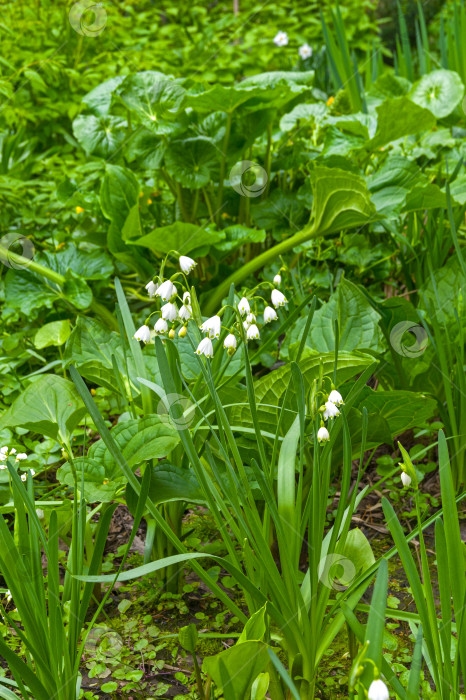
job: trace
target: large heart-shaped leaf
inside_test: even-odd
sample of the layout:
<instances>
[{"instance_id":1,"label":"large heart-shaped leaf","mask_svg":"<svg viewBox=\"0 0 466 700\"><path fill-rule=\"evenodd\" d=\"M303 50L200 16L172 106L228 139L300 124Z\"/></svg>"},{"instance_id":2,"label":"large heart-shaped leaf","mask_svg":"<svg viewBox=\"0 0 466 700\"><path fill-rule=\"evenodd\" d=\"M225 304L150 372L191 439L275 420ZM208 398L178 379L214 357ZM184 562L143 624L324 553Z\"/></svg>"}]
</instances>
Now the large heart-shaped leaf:
<instances>
[{"instance_id":1,"label":"large heart-shaped leaf","mask_svg":"<svg viewBox=\"0 0 466 700\"><path fill-rule=\"evenodd\" d=\"M377 116L377 129L375 134L371 141L364 147L369 150L374 150L389 143L407 135L419 133L428 130L434 126L435 122L435 118L432 112L417 104L406 97L400 97L385 101L381 105L376 108Z\"/></svg>"},{"instance_id":2,"label":"large heart-shaped leaf","mask_svg":"<svg viewBox=\"0 0 466 700\"><path fill-rule=\"evenodd\" d=\"M318 166L311 171L310 177L313 194L313 206L309 226L311 232L318 232L322 235L354 226L360 226L376 218L376 211L372 202L364 179L357 175L341 169Z\"/></svg>"},{"instance_id":3,"label":"large heart-shaped leaf","mask_svg":"<svg viewBox=\"0 0 466 700\"><path fill-rule=\"evenodd\" d=\"M185 501L189 503L205 503L205 498L196 476L192 470L187 468L178 467L167 462L162 462L152 468L150 484L148 495L152 502L156 504L177 501ZM128 485L126 491L126 502L129 509L133 514L136 510L138 498L133 489Z\"/></svg>"},{"instance_id":4,"label":"large heart-shaped leaf","mask_svg":"<svg viewBox=\"0 0 466 700\"><path fill-rule=\"evenodd\" d=\"M194 250L201 249L207 247L206 255L210 246L215 244L224 238L224 233L211 226L205 228L188 223L178 221L173 224L156 229L142 237L131 242L136 245L148 248L158 253L167 253L171 250L174 249L185 255Z\"/></svg>"},{"instance_id":5,"label":"large heart-shaped leaf","mask_svg":"<svg viewBox=\"0 0 466 700\"><path fill-rule=\"evenodd\" d=\"M158 459L167 456L179 442L179 433L172 425L168 417L164 415L149 415L139 420L129 420L116 425L111 431L112 437L118 446L130 467L134 467L150 459ZM103 440L99 440L91 445L88 456L104 466L108 478L112 478L119 470Z\"/></svg>"},{"instance_id":6,"label":"large heart-shaped leaf","mask_svg":"<svg viewBox=\"0 0 466 700\"><path fill-rule=\"evenodd\" d=\"M131 210L138 202L140 189L139 184L135 176L129 169L111 164L107 164L100 191L100 201L102 210L105 217L111 221L116 223L119 228L122 229Z\"/></svg>"},{"instance_id":7,"label":"large heart-shaped leaf","mask_svg":"<svg viewBox=\"0 0 466 700\"><path fill-rule=\"evenodd\" d=\"M215 656L205 658L203 664L203 670L212 677L218 689L223 690L224 700L237 700L241 698L250 698L251 687L258 675L266 669L270 661L267 645L260 641L246 641L235 645Z\"/></svg>"},{"instance_id":8,"label":"large heart-shaped leaf","mask_svg":"<svg viewBox=\"0 0 466 700\"><path fill-rule=\"evenodd\" d=\"M116 91L120 99L131 111L135 113L142 125L153 133L158 134L168 134L176 132L179 128L177 117L181 110L185 99L185 91L180 82L157 71L145 71L128 76Z\"/></svg>"},{"instance_id":9,"label":"large heart-shaped leaf","mask_svg":"<svg viewBox=\"0 0 466 700\"><path fill-rule=\"evenodd\" d=\"M382 334L378 325L380 318L379 314L374 310L358 287L350 281L343 279L328 301L315 312L311 329L307 339L307 346L317 352L329 352L335 350L335 335L334 322L338 320L339 336L339 350L349 352L356 350L371 350L377 352L383 352ZM303 318L298 321L287 339L287 345L299 341L307 319Z\"/></svg>"},{"instance_id":10,"label":"large heart-shaped leaf","mask_svg":"<svg viewBox=\"0 0 466 700\"><path fill-rule=\"evenodd\" d=\"M73 132L77 140L88 155L95 155L107 159L118 150L125 139L125 130L128 123L123 118L111 116L80 115L73 122Z\"/></svg>"},{"instance_id":11,"label":"large heart-shaped leaf","mask_svg":"<svg viewBox=\"0 0 466 700\"><path fill-rule=\"evenodd\" d=\"M104 467L97 461L84 457L74 459L74 468L76 469L78 490L81 491L81 485L83 484L83 494L87 501L92 502L111 502L115 496L116 492L124 483L124 478L108 480L106 474ZM68 461L57 470L57 478L61 483L71 487L75 485L72 467Z\"/></svg>"},{"instance_id":12,"label":"large heart-shaped leaf","mask_svg":"<svg viewBox=\"0 0 466 700\"><path fill-rule=\"evenodd\" d=\"M126 76L123 75L110 78L99 85L84 96L83 101L96 115L104 115L108 114L111 106L114 93L117 88L125 78Z\"/></svg>"},{"instance_id":13,"label":"large heart-shaped leaf","mask_svg":"<svg viewBox=\"0 0 466 700\"><path fill-rule=\"evenodd\" d=\"M52 253L45 251L38 253L36 258L38 262L45 264L48 268L55 271L64 276L69 269L81 278L93 280L102 279L107 279L114 271L113 263L109 255L102 250L87 251L78 249L74 244L68 243L65 247Z\"/></svg>"},{"instance_id":14,"label":"large heart-shaped leaf","mask_svg":"<svg viewBox=\"0 0 466 700\"><path fill-rule=\"evenodd\" d=\"M32 382L3 415L0 419L0 430L7 427L22 427L26 429L64 442L68 440L72 432L86 412L85 408L75 388L73 383L57 375L42 375Z\"/></svg>"},{"instance_id":15,"label":"large heart-shaped leaf","mask_svg":"<svg viewBox=\"0 0 466 700\"><path fill-rule=\"evenodd\" d=\"M464 92L464 85L459 75L453 71L441 69L426 74L414 85L409 95L411 100L422 107L428 109L436 118L443 118L451 114L463 98Z\"/></svg>"},{"instance_id":16,"label":"large heart-shaped leaf","mask_svg":"<svg viewBox=\"0 0 466 700\"><path fill-rule=\"evenodd\" d=\"M208 184L211 179L211 170L218 162L218 153L216 148L212 141L208 138L199 136L200 137L190 138L172 142L168 147L165 153L165 164L170 175L185 188L197 189L203 187Z\"/></svg>"}]
</instances>

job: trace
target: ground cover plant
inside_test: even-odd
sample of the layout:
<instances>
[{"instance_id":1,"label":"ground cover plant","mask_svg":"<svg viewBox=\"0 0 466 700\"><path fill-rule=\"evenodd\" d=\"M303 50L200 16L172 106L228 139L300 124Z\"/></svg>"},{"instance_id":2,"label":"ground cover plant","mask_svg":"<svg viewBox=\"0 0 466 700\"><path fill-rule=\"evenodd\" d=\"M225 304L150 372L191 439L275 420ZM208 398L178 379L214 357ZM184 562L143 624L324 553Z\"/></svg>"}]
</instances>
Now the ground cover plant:
<instances>
[{"instance_id":1,"label":"ground cover plant","mask_svg":"<svg viewBox=\"0 0 466 700\"><path fill-rule=\"evenodd\" d=\"M433 4L379 2L293 3L212 2L36 3L6 2L0 26L0 695L8 700L175 698L260 700L465 698L466 647L465 446L466 427L465 336L466 257L464 4L459 0Z\"/></svg>"}]
</instances>

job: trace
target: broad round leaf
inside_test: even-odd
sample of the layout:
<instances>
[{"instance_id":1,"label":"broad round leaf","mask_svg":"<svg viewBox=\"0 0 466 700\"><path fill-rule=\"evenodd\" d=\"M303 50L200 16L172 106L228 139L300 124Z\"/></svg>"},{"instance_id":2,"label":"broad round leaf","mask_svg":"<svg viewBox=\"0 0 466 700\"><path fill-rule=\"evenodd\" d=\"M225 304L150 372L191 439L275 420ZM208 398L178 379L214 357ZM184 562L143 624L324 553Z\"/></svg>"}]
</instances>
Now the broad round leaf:
<instances>
[{"instance_id":1,"label":"broad round leaf","mask_svg":"<svg viewBox=\"0 0 466 700\"><path fill-rule=\"evenodd\" d=\"M423 76L420 81L415 84L409 95L411 100L421 106L428 109L438 118L442 118L450 115L463 98L464 90L464 86L459 75L455 71L441 70L437 70Z\"/></svg>"}]
</instances>

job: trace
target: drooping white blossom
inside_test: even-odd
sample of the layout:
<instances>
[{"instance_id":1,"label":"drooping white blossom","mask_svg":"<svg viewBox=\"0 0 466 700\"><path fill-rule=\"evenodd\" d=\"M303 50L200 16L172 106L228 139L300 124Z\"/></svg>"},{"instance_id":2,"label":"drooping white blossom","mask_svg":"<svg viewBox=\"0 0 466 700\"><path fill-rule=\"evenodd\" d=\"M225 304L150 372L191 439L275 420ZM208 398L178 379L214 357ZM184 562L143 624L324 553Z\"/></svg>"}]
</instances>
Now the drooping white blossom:
<instances>
[{"instance_id":1,"label":"drooping white blossom","mask_svg":"<svg viewBox=\"0 0 466 700\"><path fill-rule=\"evenodd\" d=\"M168 324L166 320L162 318L159 318L156 323L154 327L155 333L158 335L162 335L167 333L168 329Z\"/></svg>"},{"instance_id":2,"label":"drooping white blossom","mask_svg":"<svg viewBox=\"0 0 466 700\"><path fill-rule=\"evenodd\" d=\"M197 264L193 259L187 256L180 256L179 261L180 267L183 273L188 274L194 269Z\"/></svg>"},{"instance_id":3,"label":"drooping white blossom","mask_svg":"<svg viewBox=\"0 0 466 700\"><path fill-rule=\"evenodd\" d=\"M216 315L211 317L201 324L200 330L208 334L210 338L217 338L220 336L221 328L221 321L220 316Z\"/></svg>"},{"instance_id":4,"label":"drooping white blossom","mask_svg":"<svg viewBox=\"0 0 466 700\"><path fill-rule=\"evenodd\" d=\"M277 286L279 286L281 283L282 279L280 274L276 274L273 279L273 283Z\"/></svg>"},{"instance_id":5,"label":"drooping white blossom","mask_svg":"<svg viewBox=\"0 0 466 700\"><path fill-rule=\"evenodd\" d=\"M243 316L249 313L250 313L250 306L248 301L246 297L242 297L242 298L238 304L238 309L241 316Z\"/></svg>"},{"instance_id":6,"label":"drooping white blossom","mask_svg":"<svg viewBox=\"0 0 466 700\"><path fill-rule=\"evenodd\" d=\"M278 316L276 312L272 307L268 306L266 306L264 310L264 323L269 323L273 321L277 320Z\"/></svg>"},{"instance_id":7,"label":"drooping white blossom","mask_svg":"<svg viewBox=\"0 0 466 700\"><path fill-rule=\"evenodd\" d=\"M148 326L147 325L143 325L135 332L134 337L136 340L144 342L146 344L150 342L150 330Z\"/></svg>"},{"instance_id":8,"label":"drooping white blossom","mask_svg":"<svg viewBox=\"0 0 466 700\"><path fill-rule=\"evenodd\" d=\"M199 355L204 355L208 358L213 358L213 347L212 342L209 337L206 337L201 340L195 352Z\"/></svg>"},{"instance_id":9,"label":"drooping white blossom","mask_svg":"<svg viewBox=\"0 0 466 700\"><path fill-rule=\"evenodd\" d=\"M275 307L276 308L283 306L287 303L287 299L285 298L284 294L277 289L273 289L271 295L271 299L272 303Z\"/></svg>"},{"instance_id":10,"label":"drooping white blossom","mask_svg":"<svg viewBox=\"0 0 466 700\"><path fill-rule=\"evenodd\" d=\"M178 315L178 309L175 303L168 302L161 307L161 312L162 318L169 322L175 321Z\"/></svg>"},{"instance_id":11,"label":"drooping white blossom","mask_svg":"<svg viewBox=\"0 0 466 700\"><path fill-rule=\"evenodd\" d=\"M234 351L237 347L237 340L235 335L230 333L231 334L227 335L224 341L224 349L230 350L231 349Z\"/></svg>"},{"instance_id":12,"label":"drooping white blossom","mask_svg":"<svg viewBox=\"0 0 466 700\"><path fill-rule=\"evenodd\" d=\"M169 301L177 292L176 288L170 280L167 280L161 284L158 288L155 293L156 296L159 296L162 301Z\"/></svg>"},{"instance_id":13,"label":"drooping white blossom","mask_svg":"<svg viewBox=\"0 0 466 700\"><path fill-rule=\"evenodd\" d=\"M328 418L332 419L340 414L340 412L338 408L333 402L329 401L328 400L325 404L325 409L323 412L323 417L326 421Z\"/></svg>"},{"instance_id":14,"label":"drooping white blossom","mask_svg":"<svg viewBox=\"0 0 466 700\"><path fill-rule=\"evenodd\" d=\"M151 280L145 287L147 291L150 298L154 297L157 291L159 285Z\"/></svg>"},{"instance_id":15,"label":"drooping white blossom","mask_svg":"<svg viewBox=\"0 0 466 700\"><path fill-rule=\"evenodd\" d=\"M335 389L330 392L328 399L330 401L336 405L339 406L343 404L344 402L341 394Z\"/></svg>"},{"instance_id":16,"label":"drooping white blossom","mask_svg":"<svg viewBox=\"0 0 466 700\"><path fill-rule=\"evenodd\" d=\"M330 439L330 435L326 427L323 426L319 428L317 435L317 439L319 443L328 441Z\"/></svg>"},{"instance_id":17,"label":"drooping white blossom","mask_svg":"<svg viewBox=\"0 0 466 700\"><path fill-rule=\"evenodd\" d=\"M382 680L378 679L373 681L369 687L368 696L368 700L389 700L390 695L388 689L386 685Z\"/></svg>"},{"instance_id":18,"label":"drooping white blossom","mask_svg":"<svg viewBox=\"0 0 466 700\"><path fill-rule=\"evenodd\" d=\"M402 472L401 475L401 480L404 487L409 487L411 483L412 479L411 478L406 472Z\"/></svg>"},{"instance_id":19,"label":"drooping white blossom","mask_svg":"<svg viewBox=\"0 0 466 700\"><path fill-rule=\"evenodd\" d=\"M246 336L247 340L258 339L259 339L260 335L257 325L253 324L248 327Z\"/></svg>"}]
</instances>

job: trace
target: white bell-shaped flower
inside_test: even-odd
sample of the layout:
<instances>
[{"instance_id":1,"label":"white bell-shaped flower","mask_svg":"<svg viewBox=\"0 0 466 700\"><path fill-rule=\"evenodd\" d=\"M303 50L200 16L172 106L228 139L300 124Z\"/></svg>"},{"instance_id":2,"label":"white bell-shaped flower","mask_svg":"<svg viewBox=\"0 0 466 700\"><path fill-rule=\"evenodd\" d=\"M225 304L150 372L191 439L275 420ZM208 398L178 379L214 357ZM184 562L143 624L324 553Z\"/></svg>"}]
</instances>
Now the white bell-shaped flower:
<instances>
[{"instance_id":1,"label":"white bell-shaped flower","mask_svg":"<svg viewBox=\"0 0 466 700\"><path fill-rule=\"evenodd\" d=\"M287 299L285 297L283 293L276 289L274 289L271 294L271 300L273 305L276 308L283 306L287 303Z\"/></svg>"},{"instance_id":2,"label":"white bell-shaped flower","mask_svg":"<svg viewBox=\"0 0 466 700\"><path fill-rule=\"evenodd\" d=\"M326 421L328 418L332 419L340 414L340 412L338 408L333 402L329 401L328 400L325 404L325 409L323 412L323 417Z\"/></svg>"},{"instance_id":3,"label":"white bell-shaped flower","mask_svg":"<svg viewBox=\"0 0 466 700\"><path fill-rule=\"evenodd\" d=\"M150 342L150 329L147 325L143 325L135 332L134 337L136 340L144 342L146 344Z\"/></svg>"},{"instance_id":4,"label":"white bell-shaped flower","mask_svg":"<svg viewBox=\"0 0 466 700\"><path fill-rule=\"evenodd\" d=\"M326 427L323 426L319 428L317 435L317 439L319 443L328 441L330 439L330 435L329 432Z\"/></svg>"},{"instance_id":5,"label":"white bell-shaped flower","mask_svg":"<svg viewBox=\"0 0 466 700\"><path fill-rule=\"evenodd\" d=\"M156 323L154 327L155 333L158 335L163 335L167 333L168 329L168 324L166 320L162 318L159 318Z\"/></svg>"},{"instance_id":6,"label":"white bell-shaped flower","mask_svg":"<svg viewBox=\"0 0 466 700\"><path fill-rule=\"evenodd\" d=\"M382 680L378 679L373 681L369 687L368 696L368 700L389 700L390 695L388 689L386 685Z\"/></svg>"},{"instance_id":7,"label":"white bell-shaped flower","mask_svg":"<svg viewBox=\"0 0 466 700\"><path fill-rule=\"evenodd\" d=\"M221 328L221 321L220 316L216 315L211 317L204 322L200 327L201 331L208 334L210 338L217 338L220 336Z\"/></svg>"},{"instance_id":8,"label":"white bell-shaped flower","mask_svg":"<svg viewBox=\"0 0 466 700\"><path fill-rule=\"evenodd\" d=\"M213 358L213 348L212 341L207 336L201 340L195 352L199 355L204 355L208 358Z\"/></svg>"},{"instance_id":9,"label":"white bell-shaped flower","mask_svg":"<svg viewBox=\"0 0 466 700\"><path fill-rule=\"evenodd\" d=\"M277 320L278 316L276 312L272 307L268 306L266 306L264 310L264 323L269 323L273 321Z\"/></svg>"},{"instance_id":10,"label":"white bell-shaped flower","mask_svg":"<svg viewBox=\"0 0 466 700\"><path fill-rule=\"evenodd\" d=\"M185 256L181 255L183 256L180 256L179 261L180 267L183 273L188 274L194 269L197 264L192 258Z\"/></svg>"},{"instance_id":11,"label":"white bell-shaped flower","mask_svg":"<svg viewBox=\"0 0 466 700\"><path fill-rule=\"evenodd\" d=\"M161 307L161 312L162 318L169 322L175 321L178 315L178 309L175 303L168 302Z\"/></svg>"},{"instance_id":12,"label":"white bell-shaped flower","mask_svg":"<svg viewBox=\"0 0 466 700\"><path fill-rule=\"evenodd\" d=\"M163 301L169 301L177 292L176 288L170 280L167 280L161 284L156 291L155 294L157 296Z\"/></svg>"}]
</instances>

